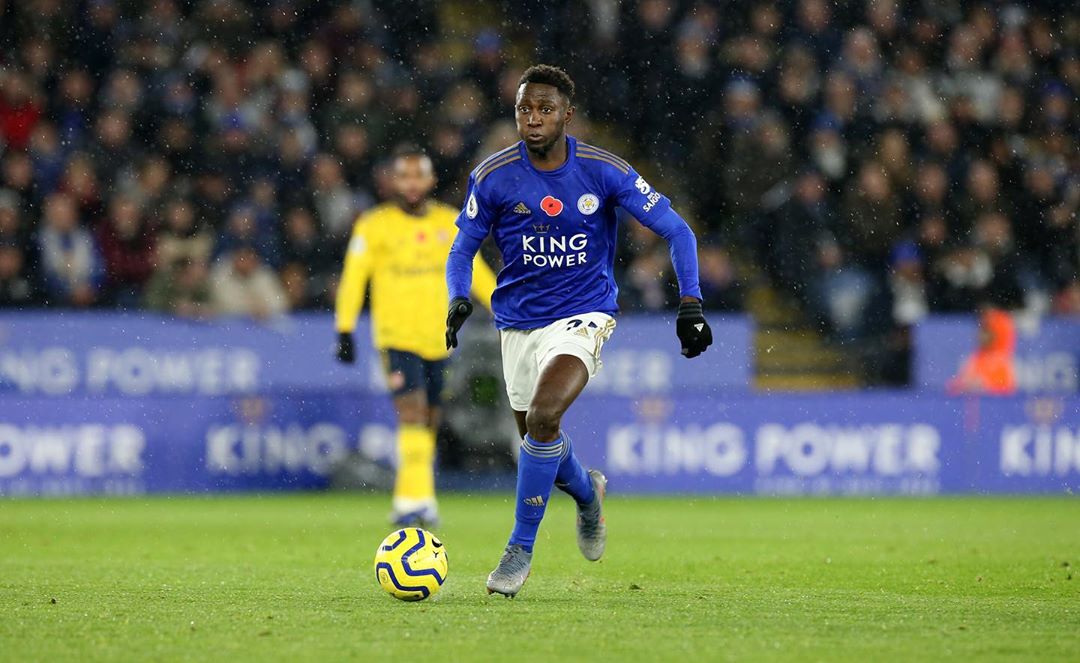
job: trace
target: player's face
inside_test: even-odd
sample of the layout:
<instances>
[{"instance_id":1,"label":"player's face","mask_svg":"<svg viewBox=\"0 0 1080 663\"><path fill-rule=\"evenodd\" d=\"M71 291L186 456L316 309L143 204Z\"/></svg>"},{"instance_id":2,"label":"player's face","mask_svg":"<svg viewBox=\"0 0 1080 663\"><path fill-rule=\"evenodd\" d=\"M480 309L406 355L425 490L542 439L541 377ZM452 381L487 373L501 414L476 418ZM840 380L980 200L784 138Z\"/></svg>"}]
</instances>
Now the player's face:
<instances>
[{"instance_id":1,"label":"player's face","mask_svg":"<svg viewBox=\"0 0 1080 663\"><path fill-rule=\"evenodd\" d=\"M393 171L393 184L395 192L401 202L409 206L416 206L425 200L434 188L436 181L431 160L425 156L403 156L395 160Z\"/></svg>"},{"instance_id":2,"label":"player's face","mask_svg":"<svg viewBox=\"0 0 1080 663\"><path fill-rule=\"evenodd\" d=\"M528 149L534 153L545 155L558 141L563 139L566 125L571 123L575 108L569 104L569 100L552 85L534 83L525 83L519 87L516 99L515 118L518 133Z\"/></svg>"}]
</instances>

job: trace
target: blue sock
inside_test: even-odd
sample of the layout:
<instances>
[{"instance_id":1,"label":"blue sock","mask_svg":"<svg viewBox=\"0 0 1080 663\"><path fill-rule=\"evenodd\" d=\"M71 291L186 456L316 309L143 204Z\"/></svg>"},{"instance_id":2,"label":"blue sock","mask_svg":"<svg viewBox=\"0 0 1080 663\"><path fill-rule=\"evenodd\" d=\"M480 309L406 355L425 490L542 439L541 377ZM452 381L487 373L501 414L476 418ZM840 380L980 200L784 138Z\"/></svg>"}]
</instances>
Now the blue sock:
<instances>
[{"instance_id":1,"label":"blue sock","mask_svg":"<svg viewBox=\"0 0 1080 663\"><path fill-rule=\"evenodd\" d=\"M554 485L567 493L579 504L590 504L595 498L595 491L591 480L587 472L574 453L570 438L563 432L561 432L564 447L562 460L559 466Z\"/></svg>"},{"instance_id":2,"label":"blue sock","mask_svg":"<svg viewBox=\"0 0 1080 663\"><path fill-rule=\"evenodd\" d=\"M526 434L522 443L518 466L515 518L515 525L509 540L510 545L519 544L527 551L532 551L540 523L543 518L563 453L563 441L561 437L550 443L539 443Z\"/></svg>"}]
</instances>

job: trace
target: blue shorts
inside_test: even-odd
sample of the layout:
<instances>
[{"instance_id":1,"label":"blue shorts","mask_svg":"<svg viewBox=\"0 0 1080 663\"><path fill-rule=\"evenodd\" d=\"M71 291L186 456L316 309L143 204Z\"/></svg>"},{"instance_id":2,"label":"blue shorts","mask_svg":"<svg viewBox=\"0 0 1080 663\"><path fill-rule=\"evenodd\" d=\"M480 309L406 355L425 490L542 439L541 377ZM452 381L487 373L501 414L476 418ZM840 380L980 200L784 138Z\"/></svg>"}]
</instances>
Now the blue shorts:
<instances>
[{"instance_id":1,"label":"blue shorts","mask_svg":"<svg viewBox=\"0 0 1080 663\"><path fill-rule=\"evenodd\" d=\"M388 388L394 397L417 390L423 390L426 394L429 406L436 407L441 406L445 371L448 361L444 360L428 361L413 353L391 349L385 349L382 354Z\"/></svg>"}]
</instances>

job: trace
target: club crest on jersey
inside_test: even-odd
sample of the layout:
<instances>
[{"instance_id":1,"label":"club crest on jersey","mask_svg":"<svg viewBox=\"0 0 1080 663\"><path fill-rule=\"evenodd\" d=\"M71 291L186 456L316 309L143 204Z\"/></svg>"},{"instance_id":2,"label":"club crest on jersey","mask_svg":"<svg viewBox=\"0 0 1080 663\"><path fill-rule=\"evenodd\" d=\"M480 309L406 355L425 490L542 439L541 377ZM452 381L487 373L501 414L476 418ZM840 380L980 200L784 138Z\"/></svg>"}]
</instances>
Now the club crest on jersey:
<instances>
[{"instance_id":1,"label":"club crest on jersey","mask_svg":"<svg viewBox=\"0 0 1080 663\"><path fill-rule=\"evenodd\" d=\"M599 200L597 196L590 193L586 193L579 198L577 202L577 208L581 214L588 216L596 212L599 208Z\"/></svg>"},{"instance_id":2,"label":"club crest on jersey","mask_svg":"<svg viewBox=\"0 0 1080 663\"><path fill-rule=\"evenodd\" d=\"M562 212L564 205L560 200L550 195L543 197L541 204L541 208L547 215L553 217L558 215Z\"/></svg>"}]
</instances>

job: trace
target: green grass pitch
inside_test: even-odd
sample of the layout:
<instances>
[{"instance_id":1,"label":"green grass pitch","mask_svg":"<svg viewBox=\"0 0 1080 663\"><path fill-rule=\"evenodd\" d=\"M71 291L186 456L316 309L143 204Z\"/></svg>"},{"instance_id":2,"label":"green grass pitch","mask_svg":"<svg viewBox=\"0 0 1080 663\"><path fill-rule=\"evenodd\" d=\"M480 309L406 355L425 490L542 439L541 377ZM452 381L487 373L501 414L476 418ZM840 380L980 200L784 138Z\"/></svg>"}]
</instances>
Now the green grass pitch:
<instances>
[{"instance_id":1,"label":"green grass pitch","mask_svg":"<svg viewBox=\"0 0 1080 663\"><path fill-rule=\"evenodd\" d=\"M375 547L388 531L386 497L335 495L16 501L0 501L0 660L480 660L520 661L591 660L1040 660L1080 660L1080 514L1080 502L1073 498L1007 499L771 499L611 498L607 506L610 540L604 561L588 564L575 549L572 505L563 497L554 500L541 531L532 577L515 601L484 594L484 578L497 560L512 518L510 497L502 495L443 496L446 524L439 531L451 560L448 581L436 599L414 604L399 603L380 592L371 567Z\"/></svg>"}]
</instances>

